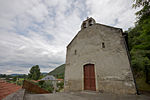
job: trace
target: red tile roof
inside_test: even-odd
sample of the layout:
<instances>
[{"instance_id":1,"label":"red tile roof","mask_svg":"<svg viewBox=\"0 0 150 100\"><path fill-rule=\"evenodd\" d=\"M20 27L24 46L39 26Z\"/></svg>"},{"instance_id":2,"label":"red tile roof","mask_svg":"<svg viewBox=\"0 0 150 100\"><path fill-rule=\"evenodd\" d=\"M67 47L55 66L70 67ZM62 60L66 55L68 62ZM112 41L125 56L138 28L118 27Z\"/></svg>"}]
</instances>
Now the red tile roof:
<instances>
[{"instance_id":1,"label":"red tile roof","mask_svg":"<svg viewBox=\"0 0 150 100\"><path fill-rule=\"evenodd\" d=\"M41 80L31 80L31 81L36 83L40 81Z\"/></svg>"},{"instance_id":2,"label":"red tile roof","mask_svg":"<svg viewBox=\"0 0 150 100\"><path fill-rule=\"evenodd\" d=\"M8 95L17 91L22 88L20 87L22 86L18 86L15 84L6 82L6 81L0 79L0 100L7 96Z\"/></svg>"},{"instance_id":3,"label":"red tile roof","mask_svg":"<svg viewBox=\"0 0 150 100\"><path fill-rule=\"evenodd\" d=\"M57 81L63 81L63 79L57 79Z\"/></svg>"}]
</instances>

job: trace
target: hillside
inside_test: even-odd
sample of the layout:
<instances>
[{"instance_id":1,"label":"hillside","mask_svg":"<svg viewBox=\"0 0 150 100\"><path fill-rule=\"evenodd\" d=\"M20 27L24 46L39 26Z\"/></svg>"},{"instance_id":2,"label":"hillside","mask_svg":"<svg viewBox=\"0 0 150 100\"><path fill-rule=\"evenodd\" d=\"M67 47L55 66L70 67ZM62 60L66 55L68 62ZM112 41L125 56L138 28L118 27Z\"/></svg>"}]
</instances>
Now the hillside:
<instances>
[{"instance_id":1,"label":"hillside","mask_svg":"<svg viewBox=\"0 0 150 100\"><path fill-rule=\"evenodd\" d=\"M59 66L52 71L47 74L52 75L58 78L60 78L64 79L64 74L65 68L65 64L63 64Z\"/></svg>"}]
</instances>

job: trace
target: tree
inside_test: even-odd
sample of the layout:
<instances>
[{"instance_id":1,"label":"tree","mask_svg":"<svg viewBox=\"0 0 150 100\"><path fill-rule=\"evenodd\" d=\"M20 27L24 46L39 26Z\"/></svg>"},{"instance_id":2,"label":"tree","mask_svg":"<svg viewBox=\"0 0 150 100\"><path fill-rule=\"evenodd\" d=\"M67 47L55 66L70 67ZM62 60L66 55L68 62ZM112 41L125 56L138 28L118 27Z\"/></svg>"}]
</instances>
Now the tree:
<instances>
[{"instance_id":1,"label":"tree","mask_svg":"<svg viewBox=\"0 0 150 100\"><path fill-rule=\"evenodd\" d=\"M14 76L13 79L14 82L16 82L17 78L17 76Z\"/></svg>"},{"instance_id":2,"label":"tree","mask_svg":"<svg viewBox=\"0 0 150 100\"><path fill-rule=\"evenodd\" d=\"M134 3L133 6L134 8L141 7L142 7L142 9L136 13L136 14L140 20L144 18L145 18L145 17L150 15L150 0L133 0L135 1L135 5Z\"/></svg>"},{"instance_id":3,"label":"tree","mask_svg":"<svg viewBox=\"0 0 150 100\"><path fill-rule=\"evenodd\" d=\"M150 70L149 72L150 66L149 67L150 63L150 27L149 29L150 23L150 0L133 0L136 2L133 5L134 8L141 7L141 10L136 13L136 15L138 19L136 23L134 28L130 28L128 31L128 38L129 48L131 56L131 64L133 68L134 72L135 75L138 80L141 79L146 80L147 84L150 80ZM139 82L141 85L140 81Z\"/></svg>"},{"instance_id":4,"label":"tree","mask_svg":"<svg viewBox=\"0 0 150 100\"><path fill-rule=\"evenodd\" d=\"M133 7L136 7L134 8L144 6L149 6L150 4L150 0L134 0L135 2L135 4L133 4Z\"/></svg>"},{"instance_id":5,"label":"tree","mask_svg":"<svg viewBox=\"0 0 150 100\"><path fill-rule=\"evenodd\" d=\"M33 66L30 70L30 74L29 72L28 76L29 79L38 80L40 77L40 73L41 75L40 70L40 69L38 65Z\"/></svg>"}]
</instances>

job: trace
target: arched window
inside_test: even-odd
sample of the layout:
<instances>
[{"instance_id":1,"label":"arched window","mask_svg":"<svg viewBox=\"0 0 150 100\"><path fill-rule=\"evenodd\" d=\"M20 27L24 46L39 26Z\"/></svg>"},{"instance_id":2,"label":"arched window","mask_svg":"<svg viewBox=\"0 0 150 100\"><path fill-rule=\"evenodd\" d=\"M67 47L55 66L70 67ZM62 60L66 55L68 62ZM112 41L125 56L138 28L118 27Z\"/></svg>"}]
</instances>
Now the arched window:
<instances>
[{"instance_id":1,"label":"arched window","mask_svg":"<svg viewBox=\"0 0 150 100\"><path fill-rule=\"evenodd\" d=\"M89 26L92 26L92 20L89 20Z\"/></svg>"}]
</instances>

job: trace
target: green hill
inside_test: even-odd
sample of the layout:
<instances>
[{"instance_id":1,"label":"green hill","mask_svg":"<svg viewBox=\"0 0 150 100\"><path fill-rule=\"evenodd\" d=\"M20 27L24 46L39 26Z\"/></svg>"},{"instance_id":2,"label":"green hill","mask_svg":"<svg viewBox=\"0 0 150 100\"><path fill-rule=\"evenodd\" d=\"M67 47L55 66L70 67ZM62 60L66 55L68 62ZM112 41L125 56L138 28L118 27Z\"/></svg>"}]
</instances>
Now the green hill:
<instances>
[{"instance_id":1,"label":"green hill","mask_svg":"<svg viewBox=\"0 0 150 100\"><path fill-rule=\"evenodd\" d=\"M63 64L59 66L52 71L47 74L52 75L56 77L57 78L58 78L64 79L64 74L65 68L65 64Z\"/></svg>"}]
</instances>

